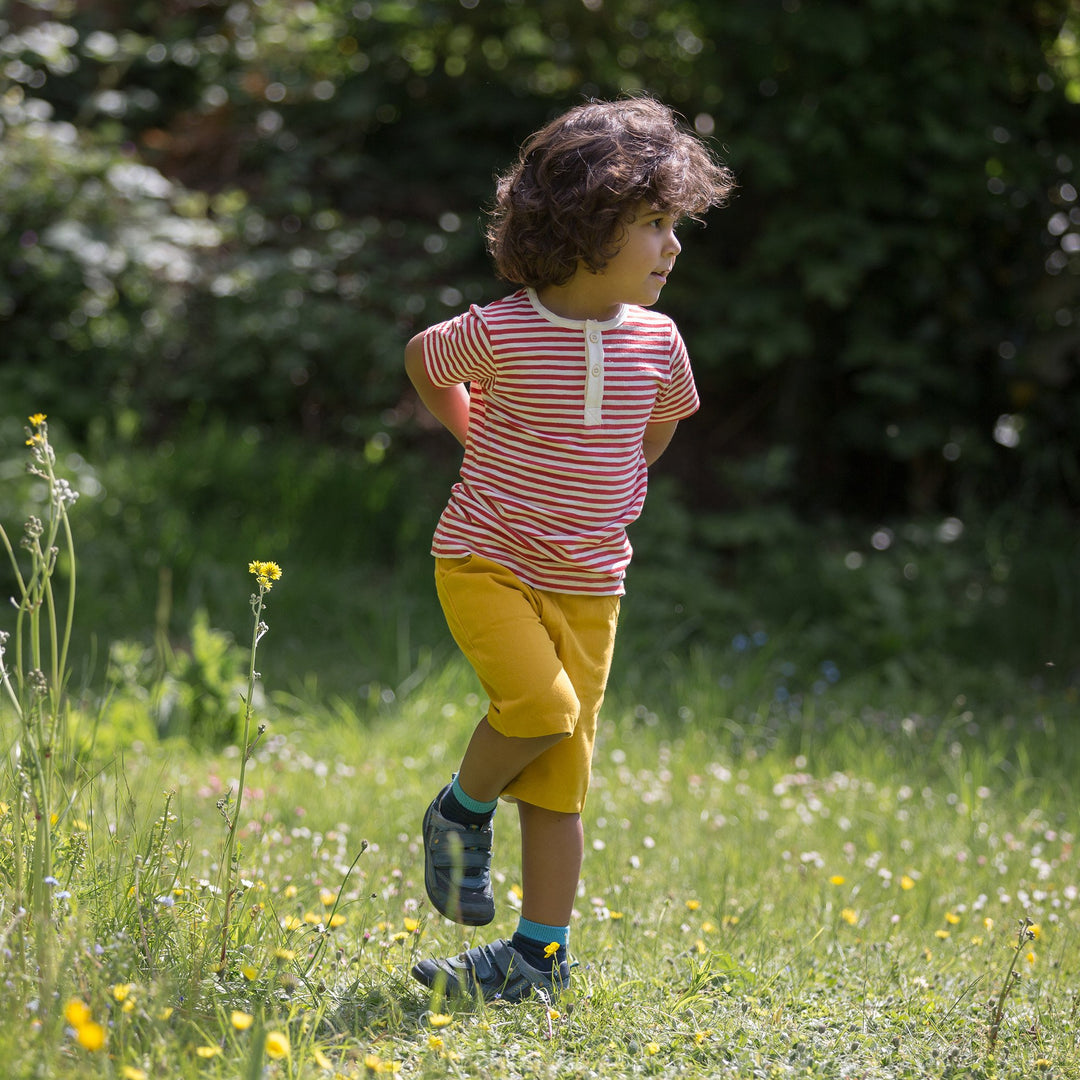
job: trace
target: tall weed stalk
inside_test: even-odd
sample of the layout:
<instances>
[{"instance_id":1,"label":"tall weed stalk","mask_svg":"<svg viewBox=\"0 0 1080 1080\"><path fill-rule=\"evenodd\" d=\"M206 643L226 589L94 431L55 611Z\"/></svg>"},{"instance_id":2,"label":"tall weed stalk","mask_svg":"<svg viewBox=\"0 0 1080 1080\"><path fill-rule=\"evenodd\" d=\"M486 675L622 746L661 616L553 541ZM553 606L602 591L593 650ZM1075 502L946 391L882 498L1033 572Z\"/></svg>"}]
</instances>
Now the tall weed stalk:
<instances>
[{"instance_id":1,"label":"tall weed stalk","mask_svg":"<svg viewBox=\"0 0 1080 1080\"><path fill-rule=\"evenodd\" d=\"M69 513L79 494L57 474L45 414L34 414L26 430L30 459L27 470L47 484L48 502L44 520L32 514L26 522L19 546L30 563L25 573L7 532L0 525L0 539L12 565L17 595L11 599L16 610L14 635L0 630L0 734L7 752L7 768L2 787L10 796L11 865L2 869L11 883L16 924L18 964L26 974L28 929L32 930L35 969L44 991L55 983L55 943L51 930L52 886L56 884L54 872L53 829L65 811L64 778L57 762L66 760L68 655L76 594L76 562ZM66 595L62 595L57 569L63 552L67 570Z\"/></svg>"}]
</instances>

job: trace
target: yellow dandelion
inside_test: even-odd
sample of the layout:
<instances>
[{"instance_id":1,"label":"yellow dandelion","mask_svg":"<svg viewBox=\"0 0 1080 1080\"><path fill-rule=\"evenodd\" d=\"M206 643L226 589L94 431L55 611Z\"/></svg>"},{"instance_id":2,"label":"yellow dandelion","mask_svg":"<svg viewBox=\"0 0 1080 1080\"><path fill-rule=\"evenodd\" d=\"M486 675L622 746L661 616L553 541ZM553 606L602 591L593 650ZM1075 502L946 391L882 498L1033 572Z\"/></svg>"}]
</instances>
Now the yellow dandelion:
<instances>
[{"instance_id":1,"label":"yellow dandelion","mask_svg":"<svg viewBox=\"0 0 1080 1080\"><path fill-rule=\"evenodd\" d=\"M251 1027L254 1021L254 1017L250 1014L239 1010L233 1010L230 1017L232 1027L238 1031L246 1031Z\"/></svg>"},{"instance_id":2,"label":"yellow dandelion","mask_svg":"<svg viewBox=\"0 0 1080 1080\"><path fill-rule=\"evenodd\" d=\"M837 874L832 876L829 880L831 885L838 886L843 886L846 882L846 878L842 875Z\"/></svg>"},{"instance_id":3,"label":"yellow dandelion","mask_svg":"<svg viewBox=\"0 0 1080 1080\"><path fill-rule=\"evenodd\" d=\"M196 1048L195 1052L198 1057L205 1059L209 1059L220 1055L224 1052L220 1046L208 1045L204 1045Z\"/></svg>"},{"instance_id":4,"label":"yellow dandelion","mask_svg":"<svg viewBox=\"0 0 1080 1080\"><path fill-rule=\"evenodd\" d=\"M281 924L284 930L291 931L301 928L304 924L303 920L297 916L293 915L289 915L284 918Z\"/></svg>"},{"instance_id":5,"label":"yellow dandelion","mask_svg":"<svg viewBox=\"0 0 1080 1080\"><path fill-rule=\"evenodd\" d=\"M556 954L560 947L560 943L556 941L552 941L546 947L545 945L544 954L545 958L550 958Z\"/></svg>"},{"instance_id":6,"label":"yellow dandelion","mask_svg":"<svg viewBox=\"0 0 1080 1080\"><path fill-rule=\"evenodd\" d=\"M1046 1058L1038 1058L1034 1063L1037 1068L1049 1069L1053 1064L1051 1060Z\"/></svg>"},{"instance_id":7,"label":"yellow dandelion","mask_svg":"<svg viewBox=\"0 0 1080 1080\"><path fill-rule=\"evenodd\" d=\"M288 1058L291 1053L290 1043L287 1035L280 1031L271 1031L266 1033L265 1044L265 1052L270 1058L277 1059Z\"/></svg>"},{"instance_id":8,"label":"yellow dandelion","mask_svg":"<svg viewBox=\"0 0 1080 1080\"><path fill-rule=\"evenodd\" d=\"M72 1027L78 1028L90 1022L91 1014L88 1006L82 1001L78 999L70 999L65 1006L64 1013L65 1018Z\"/></svg>"},{"instance_id":9,"label":"yellow dandelion","mask_svg":"<svg viewBox=\"0 0 1080 1080\"><path fill-rule=\"evenodd\" d=\"M707 947L702 939L695 939L694 948L699 955L703 954L707 951Z\"/></svg>"},{"instance_id":10,"label":"yellow dandelion","mask_svg":"<svg viewBox=\"0 0 1080 1080\"><path fill-rule=\"evenodd\" d=\"M561 1017L561 1013L557 1010L552 1008L548 1008L547 1012L548 1018L552 1021L558 1021Z\"/></svg>"},{"instance_id":11,"label":"yellow dandelion","mask_svg":"<svg viewBox=\"0 0 1080 1080\"><path fill-rule=\"evenodd\" d=\"M695 911L699 909L701 905L699 900L695 899L688 899L685 903L687 909L691 911Z\"/></svg>"},{"instance_id":12,"label":"yellow dandelion","mask_svg":"<svg viewBox=\"0 0 1080 1080\"><path fill-rule=\"evenodd\" d=\"M121 1080L147 1080L147 1075L145 1071L139 1068L131 1066L124 1066L120 1071Z\"/></svg>"},{"instance_id":13,"label":"yellow dandelion","mask_svg":"<svg viewBox=\"0 0 1080 1080\"><path fill-rule=\"evenodd\" d=\"M136 1005L136 1001L134 997L127 997L121 1006L121 1011L125 1014L129 1014L134 1011Z\"/></svg>"},{"instance_id":14,"label":"yellow dandelion","mask_svg":"<svg viewBox=\"0 0 1080 1080\"><path fill-rule=\"evenodd\" d=\"M35 427L39 427L44 423L47 418L47 415L43 413L35 413L29 417L30 424Z\"/></svg>"},{"instance_id":15,"label":"yellow dandelion","mask_svg":"<svg viewBox=\"0 0 1080 1080\"><path fill-rule=\"evenodd\" d=\"M961 920L960 916L953 912L947 912L944 917L946 922L952 925L958 925Z\"/></svg>"},{"instance_id":16,"label":"yellow dandelion","mask_svg":"<svg viewBox=\"0 0 1080 1080\"><path fill-rule=\"evenodd\" d=\"M431 1013L428 1018L429 1025L434 1028L441 1028L447 1026L453 1022L453 1018L451 1015L439 1013Z\"/></svg>"},{"instance_id":17,"label":"yellow dandelion","mask_svg":"<svg viewBox=\"0 0 1080 1080\"><path fill-rule=\"evenodd\" d=\"M943 940L947 940L951 935L949 930L943 929L939 929L935 932L935 936L939 939Z\"/></svg>"},{"instance_id":18,"label":"yellow dandelion","mask_svg":"<svg viewBox=\"0 0 1080 1080\"><path fill-rule=\"evenodd\" d=\"M844 908L840 913L843 921L852 926L858 922L858 914L853 908Z\"/></svg>"},{"instance_id":19,"label":"yellow dandelion","mask_svg":"<svg viewBox=\"0 0 1080 1080\"><path fill-rule=\"evenodd\" d=\"M909 891L915 887L915 882L909 875L905 874L900 877L900 886L902 890Z\"/></svg>"},{"instance_id":20,"label":"yellow dandelion","mask_svg":"<svg viewBox=\"0 0 1080 1080\"><path fill-rule=\"evenodd\" d=\"M722 919L722 925L725 927L733 927L739 923L740 919L738 915L730 914L728 915L724 915Z\"/></svg>"},{"instance_id":21,"label":"yellow dandelion","mask_svg":"<svg viewBox=\"0 0 1080 1080\"><path fill-rule=\"evenodd\" d=\"M347 917L340 913L335 913L328 921L328 926L331 928L337 928L347 923Z\"/></svg>"},{"instance_id":22,"label":"yellow dandelion","mask_svg":"<svg viewBox=\"0 0 1080 1080\"><path fill-rule=\"evenodd\" d=\"M1025 956L1025 960L1029 965L1033 965L1036 963L1037 957L1036 953L1033 951L1029 951Z\"/></svg>"},{"instance_id":23,"label":"yellow dandelion","mask_svg":"<svg viewBox=\"0 0 1080 1080\"><path fill-rule=\"evenodd\" d=\"M694 1033L694 1043L699 1046L702 1045L711 1033L709 1030L699 1030Z\"/></svg>"},{"instance_id":24,"label":"yellow dandelion","mask_svg":"<svg viewBox=\"0 0 1080 1080\"><path fill-rule=\"evenodd\" d=\"M613 910L609 912L609 918L612 920L621 920L624 916L623 912Z\"/></svg>"},{"instance_id":25,"label":"yellow dandelion","mask_svg":"<svg viewBox=\"0 0 1080 1080\"><path fill-rule=\"evenodd\" d=\"M377 1055L369 1053L364 1057L364 1064L366 1068L374 1072L378 1072L382 1071L383 1062Z\"/></svg>"},{"instance_id":26,"label":"yellow dandelion","mask_svg":"<svg viewBox=\"0 0 1080 1080\"><path fill-rule=\"evenodd\" d=\"M157 1012L157 1020L164 1022L170 1019L174 1010L172 1006L164 1006Z\"/></svg>"},{"instance_id":27,"label":"yellow dandelion","mask_svg":"<svg viewBox=\"0 0 1080 1080\"><path fill-rule=\"evenodd\" d=\"M258 975L257 969L252 964L248 964L241 967L241 973L247 981L255 981Z\"/></svg>"},{"instance_id":28,"label":"yellow dandelion","mask_svg":"<svg viewBox=\"0 0 1080 1080\"><path fill-rule=\"evenodd\" d=\"M420 921L415 918L406 917L403 921L403 924L406 931L412 933L419 929Z\"/></svg>"},{"instance_id":29,"label":"yellow dandelion","mask_svg":"<svg viewBox=\"0 0 1080 1080\"><path fill-rule=\"evenodd\" d=\"M112 986L111 991L113 998L118 1002L122 1002L127 999L132 989L132 984L128 983L120 983Z\"/></svg>"},{"instance_id":30,"label":"yellow dandelion","mask_svg":"<svg viewBox=\"0 0 1080 1080\"><path fill-rule=\"evenodd\" d=\"M976 935L971 938L971 945L977 947L983 945L984 941L983 937L980 935Z\"/></svg>"},{"instance_id":31,"label":"yellow dandelion","mask_svg":"<svg viewBox=\"0 0 1080 1080\"><path fill-rule=\"evenodd\" d=\"M303 917L303 922L312 925L319 925L322 921L322 916L313 912L306 912Z\"/></svg>"},{"instance_id":32,"label":"yellow dandelion","mask_svg":"<svg viewBox=\"0 0 1080 1080\"><path fill-rule=\"evenodd\" d=\"M324 907L331 907L336 902L337 896L331 889L323 888L320 892L320 900Z\"/></svg>"},{"instance_id":33,"label":"yellow dandelion","mask_svg":"<svg viewBox=\"0 0 1080 1080\"><path fill-rule=\"evenodd\" d=\"M1042 928L1040 924L1032 923L1027 929L1033 940L1038 940L1042 934Z\"/></svg>"},{"instance_id":34,"label":"yellow dandelion","mask_svg":"<svg viewBox=\"0 0 1080 1080\"><path fill-rule=\"evenodd\" d=\"M428 1037L428 1047L432 1050L441 1050L445 1044L444 1040L441 1036L434 1034L430 1034Z\"/></svg>"},{"instance_id":35,"label":"yellow dandelion","mask_svg":"<svg viewBox=\"0 0 1080 1080\"><path fill-rule=\"evenodd\" d=\"M704 921L701 926L701 932L708 934L714 932L716 928L714 924L709 921Z\"/></svg>"},{"instance_id":36,"label":"yellow dandelion","mask_svg":"<svg viewBox=\"0 0 1080 1080\"><path fill-rule=\"evenodd\" d=\"M275 959L285 962L289 962L295 959L295 950L279 947L275 949L274 954Z\"/></svg>"},{"instance_id":37,"label":"yellow dandelion","mask_svg":"<svg viewBox=\"0 0 1080 1080\"><path fill-rule=\"evenodd\" d=\"M645 1045L645 1051L649 1056L653 1056L659 1053L661 1049L660 1045L655 1042L650 1042Z\"/></svg>"},{"instance_id":38,"label":"yellow dandelion","mask_svg":"<svg viewBox=\"0 0 1080 1080\"><path fill-rule=\"evenodd\" d=\"M523 899L523 890L520 884L511 884L510 891L511 895L519 901Z\"/></svg>"},{"instance_id":39,"label":"yellow dandelion","mask_svg":"<svg viewBox=\"0 0 1080 1080\"><path fill-rule=\"evenodd\" d=\"M298 889L296 885L290 883L284 890L283 894L286 899L291 899L296 897L298 893Z\"/></svg>"},{"instance_id":40,"label":"yellow dandelion","mask_svg":"<svg viewBox=\"0 0 1080 1080\"><path fill-rule=\"evenodd\" d=\"M88 1051L98 1051L105 1043L105 1029L99 1024L93 1021L88 1021L77 1028L76 1036L80 1045Z\"/></svg>"}]
</instances>

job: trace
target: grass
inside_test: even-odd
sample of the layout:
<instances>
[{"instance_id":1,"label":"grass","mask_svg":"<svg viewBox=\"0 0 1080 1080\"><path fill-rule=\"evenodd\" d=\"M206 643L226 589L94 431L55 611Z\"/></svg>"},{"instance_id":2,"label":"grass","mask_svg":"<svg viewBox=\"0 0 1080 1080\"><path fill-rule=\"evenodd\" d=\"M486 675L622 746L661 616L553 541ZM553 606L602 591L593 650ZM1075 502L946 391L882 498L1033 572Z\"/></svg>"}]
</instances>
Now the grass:
<instances>
[{"instance_id":1,"label":"grass","mask_svg":"<svg viewBox=\"0 0 1080 1080\"><path fill-rule=\"evenodd\" d=\"M91 1064L103 1075L258 1076L355 1076L394 1071L413 1076L566 1077L607 1076L994 1077L1069 1076L1077 1064L1078 878L1075 851L1075 762L1053 733L1068 701L1017 718L1024 739L1001 737L1001 716L956 707L935 718L829 700L830 724L806 747L802 719L770 707L733 722L731 702L751 702L761 688L740 678L727 690L677 686L694 709L664 716L615 689L600 736L586 821L588 854L572 935L573 989L550 1013L540 1002L514 1007L431 1000L406 974L414 959L484 939L432 914L423 895L419 825L422 808L456 763L480 708L471 674L451 662L403 699L366 712L271 694L269 731L248 765L246 822L238 836L241 898L229 964L216 971L212 884L220 878L223 825L217 802L238 783L241 753L197 754L183 744L136 749L73 782L71 811L57 827L54 921L62 970L49 1001L35 995L33 974L0 987L0 1050L13 1075L84 1076ZM498 913L493 935L514 929L517 878L515 814L504 806L497 817ZM86 1049L61 1009L80 1000L105 1033L100 1049ZM1034 922L1036 939L1017 945L1019 919Z\"/></svg>"},{"instance_id":2,"label":"grass","mask_svg":"<svg viewBox=\"0 0 1080 1080\"><path fill-rule=\"evenodd\" d=\"M483 706L474 677L452 653L417 647L402 629L390 650L397 675L348 694L275 675L273 642L282 630L278 564L255 561L250 651L204 622L194 622L189 650L175 652L167 639L113 653L106 693L76 681L68 651L75 557L44 418L32 418L28 444L48 497L25 547L31 562L0 661L0 1056L12 1077L349 1078L380 1074L512 1078L624 1076L1015 1079L1077 1075L1080 868L1076 855L1076 689L938 663L933 682L843 673L834 661L810 661L797 638L746 632L721 649L684 638L677 618L661 641L632 633L615 670L598 737L594 780L585 814L588 852L572 930L573 987L560 1001L513 1006L444 1000L409 980L414 960L513 932L520 895L515 814L504 806L496 817L497 920L488 931L467 931L433 914L424 896L419 817L456 765ZM241 610L249 579L220 565L216 598ZM23 549L3 536L13 569ZM271 646L260 646L267 608Z\"/></svg>"}]
</instances>

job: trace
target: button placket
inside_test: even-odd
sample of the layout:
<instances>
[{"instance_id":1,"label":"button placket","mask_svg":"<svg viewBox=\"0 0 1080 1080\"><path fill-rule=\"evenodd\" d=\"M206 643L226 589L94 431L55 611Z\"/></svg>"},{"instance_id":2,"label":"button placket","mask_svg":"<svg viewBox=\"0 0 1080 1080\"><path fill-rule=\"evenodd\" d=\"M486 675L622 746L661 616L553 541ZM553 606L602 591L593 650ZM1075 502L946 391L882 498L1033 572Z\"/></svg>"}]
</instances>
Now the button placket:
<instances>
[{"instance_id":1,"label":"button placket","mask_svg":"<svg viewBox=\"0 0 1080 1080\"><path fill-rule=\"evenodd\" d=\"M584 422L585 426L599 426L602 421L604 366L604 354L602 332L594 325L587 322L585 328L586 376L585 389Z\"/></svg>"}]
</instances>

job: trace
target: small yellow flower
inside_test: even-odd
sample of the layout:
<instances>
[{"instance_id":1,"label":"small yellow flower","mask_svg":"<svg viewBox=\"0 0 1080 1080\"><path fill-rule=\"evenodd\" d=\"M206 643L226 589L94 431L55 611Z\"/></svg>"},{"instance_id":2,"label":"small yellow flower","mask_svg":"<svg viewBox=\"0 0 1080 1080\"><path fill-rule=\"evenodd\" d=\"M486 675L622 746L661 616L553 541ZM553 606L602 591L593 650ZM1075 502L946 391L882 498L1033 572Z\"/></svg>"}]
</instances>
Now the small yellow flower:
<instances>
[{"instance_id":1,"label":"small yellow flower","mask_svg":"<svg viewBox=\"0 0 1080 1080\"><path fill-rule=\"evenodd\" d=\"M119 1073L123 1080L147 1080L147 1075L145 1071L136 1067L130 1066L124 1066Z\"/></svg>"},{"instance_id":2,"label":"small yellow flower","mask_svg":"<svg viewBox=\"0 0 1080 1080\"><path fill-rule=\"evenodd\" d=\"M304 923L311 925L319 925L322 921L322 916L313 912L306 912L303 918Z\"/></svg>"},{"instance_id":3,"label":"small yellow flower","mask_svg":"<svg viewBox=\"0 0 1080 1080\"><path fill-rule=\"evenodd\" d=\"M286 899L291 899L296 897L298 893L298 889L296 885L290 883L284 890L283 894Z\"/></svg>"},{"instance_id":4,"label":"small yellow flower","mask_svg":"<svg viewBox=\"0 0 1080 1080\"><path fill-rule=\"evenodd\" d=\"M274 957L280 961L289 962L295 959L295 951L293 950L279 947L274 950Z\"/></svg>"},{"instance_id":5,"label":"small yellow flower","mask_svg":"<svg viewBox=\"0 0 1080 1080\"><path fill-rule=\"evenodd\" d=\"M81 1046L90 1051L99 1050L105 1043L105 1029L99 1024L93 1021L88 1021L77 1028L77 1039Z\"/></svg>"},{"instance_id":6,"label":"small yellow flower","mask_svg":"<svg viewBox=\"0 0 1080 1080\"><path fill-rule=\"evenodd\" d=\"M205 1059L210 1059L223 1053L221 1046L208 1045L204 1045L196 1048L195 1052L198 1057Z\"/></svg>"},{"instance_id":7,"label":"small yellow flower","mask_svg":"<svg viewBox=\"0 0 1080 1080\"><path fill-rule=\"evenodd\" d=\"M164 1022L169 1020L172 1015L174 1010L171 1006L164 1006L157 1012L157 1020Z\"/></svg>"},{"instance_id":8,"label":"small yellow flower","mask_svg":"<svg viewBox=\"0 0 1080 1080\"><path fill-rule=\"evenodd\" d=\"M337 928L343 925L347 922L347 917L340 913L336 913L330 917L327 925L331 928Z\"/></svg>"},{"instance_id":9,"label":"small yellow flower","mask_svg":"<svg viewBox=\"0 0 1080 1080\"><path fill-rule=\"evenodd\" d=\"M1036 953L1033 951L1029 951L1025 956L1025 960L1029 965L1033 965L1036 963L1037 957Z\"/></svg>"},{"instance_id":10,"label":"small yellow flower","mask_svg":"<svg viewBox=\"0 0 1080 1080\"><path fill-rule=\"evenodd\" d=\"M35 413L29 417L30 423L35 427L39 427L44 423L47 418L46 414L42 413Z\"/></svg>"},{"instance_id":11,"label":"small yellow flower","mask_svg":"<svg viewBox=\"0 0 1080 1080\"><path fill-rule=\"evenodd\" d=\"M609 918L612 920L621 920L624 916L623 912L614 910L609 912Z\"/></svg>"},{"instance_id":12,"label":"small yellow flower","mask_svg":"<svg viewBox=\"0 0 1080 1080\"><path fill-rule=\"evenodd\" d=\"M440 1050L444 1047L445 1043L444 1039L440 1036L431 1033L428 1037L428 1047L432 1050Z\"/></svg>"},{"instance_id":13,"label":"small yellow flower","mask_svg":"<svg viewBox=\"0 0 1080 1080\"><path fill-rule=\"evenodd\" d=\"M420 921L414 918L406 917L403 921L404 928L408 933L413 933L420 927Z\"/></svg>"},{"instance_id":14,"label":"small yellow flower","mask_svg":"<svg viewBox=\"0 0 1080 1080\"><path fill-rule=\"evenodd\" d=\"M702 1045L712 1032L709 1030L699 1030L694 1033L694 1038L695 1044L699 1046Z\"/></svg>"},{"instance_id":15,"label":"small yellow flower","mask_svg":"<svg viewBox=\"0 0 1080 1080\"><path fill-rule=\"evenodd\" d=\"M231 1023L234 1029L238 1031L244 1031L249 1029L254 1022L254 1018L251 1014L238 1010L231 1011Z\"/></svg>"},{"instance_id":16,"label":"small yellow flower","mask_svg":"<svg viewBox=\"0 0 1080 1080\"><path fill-rule=\"evenodd\" d=\"M659 1053L661 1049L660 1045L655 1042L650 1042L645 1045L645 1051L649 1056L653 1056Z\"/></svg>"},{"instance_id":17,"label":"small yellow flower","mask_svg":"<svg viewBox=\"0 0 1080 1080\"><path fill-rule=\"evenodd\" d=\"M949 930L943 929L939 929L935 932L935 936L939 939L943 940L947 940L951 936Z\"/></svg>"},{"instance_id":18,"label":"small yellow flower","mask_svg":"<svg viewBox=\"0 0 1080 1080\"><path fill-rule=\"evenodd\" d=\"M271 1031L266 1033L265 1044L265 1051L268 1056L274 1059L286 1058L290 1056L291 1049L288 1037L284 1032L276 1031Z\"/></svg>"},{"instance_id":19,"label":"small yellow flower","mask_svg":"<svg viewBox=\"0 0 1080 1080\"><path fill-rule=\"evenodd\" d=\"M429 1025L434 1028L441 1028L447 1026L452 1023L453 1017L449 1015L440 1013L431 1013L428 1018Z\"/></svg>"},{"instance_id":20,"label":"small yellow flower","mask_svg":"<svg viewBox=\"0 0 1080 1080\"><path fill-rule=\"evenodd\" d=\"M701 924L701 931L706 934L714 932L716 928L714 924L707 920Z\"/></svg>"},{"instance_id":21,"label":"small yellow flower","mask_svg":"<svg viewBox=\"0 0 1080 1080\"><path fill-rule=\"evenodd\" d=\"M78 1028L84 1025L90 1021L91 1015L89 1008L84 1002L78 999L72 999L67 1002L64 1011L65 1018L72 1027Z\"/></svg>"},{"instance_id":22,"label":"small yellow flower","mask_svg":"<svg viewBox=\"0 0 1080 1080\"><path fill-rule=\"evenodd\" d=\"M113 998L118 1002L123 1002L129 995L132 989L132 984L128 983L120 983L112 986L111 991Z\"/></svg>"},{"instance_id":23,"label":"small yellow flower","mask_svg":"<svg viewBox=\"0 0 1080 1080\"><path fill-rule=\"evenodd\" d=\"M945 921L951 925L957 925L961 922L960 916L953 912L947 912L945 915Z\"/></svg>"},{"instance_id":24,"label":"small yellow flower","mask_svg":"<svg viewBox=\"0 0 1080 1080\"><path fill-rule=\"evenodd\" d=\"M274 562L270 562L254 560L249 563L248 572L255 575L261 589L268 592L272 587L272 583L280 579L282 575L282 569Z\"/></svg>"},{"instance_id":25,"label":"small yellow flower","mask_svg":"<svg viewBox=\"0 0 1080 1080\"><path fill-rule=\"evenodd\" d=\"M510 891L511 895L519 901L523 899L523 890L520 884L511 884Z\"/></svg>"},{"instance_id":26,"label":"small yellow flower","mask_svg":"<svg viewBox=\"0 0 1080 1080\"><path fill-rule=\"evenodd\" d=\"M695 911L699 909L701 905L699 900L695 899L690 899L686 901L686 908L691 911Z\"/></svg>"},{"instance_id":27,"label":"small yellow flower","mask_svg":"<svg viewBox=\"0 0 1080 1080\"><path fill-rule=\"evenodd\" d=\"M301 928L304 924L302 919L295 915L289 915L282 919L281 925L285 931L292 931Z\"/></svg>"},{"instance_id":28,"label":"small yellow flower","mask_svg":"<svg viewBox=\"0 0 1080 1080\"><path fill-rule=\"evenodd\" d=\"M1042 931L1041 924L1033 923L1027 929L1033 940L1037 940L1041 937Z\"/></svg>"},{"instance_id":29,"label":"small yellow flower","mask_svg":"<svg viewBox=\"0 0 1080 1080\"><path fill-rule=\"evenodd\" d=\"M320 900L324 907L331 907L336 902L337 896L332 890L326 888L320 889Z\"/></svg>"},{"instance_id":30,"label":"small yellow flower","mask_svg":"<svg viewBox=\"0 0 1080 1080\"><path fill-rule=\"evenodd\" d=\"M561 1017L561 1013L557 1010L550 1007L547 1011L548 1018L552 1021L558 1021Z\"/></svg>"},{"instance_id":31,"label":"small yellow flower","mask_svg":"<svg viewBox=\"0 0 1080 1080\"><path fill-rule=\"evenodd\" d=\"M249 964L244 966L240 969L243 976L247 981L255 981L258 975L257 969L252 965Z\"/></svg>"},{"instance_id":32,"label":"small yellow flower","mask_svg":"<svg viewBox=\"0 0 1080 1080\"><path fill-rule=\"evenodd\" d=\"M853 908L844 908L841 912L841 918L848 924L854 926L858 921L858 914Z\"/></svg>"},{"instance_id":33,"label":"small yellow flower","mask_svg":"<svg viewBox=\"0 0 1080 1080\"><path fill-rule=\"evenodd\" d=\"M558 941L552 941L545 947L544 952L545 958L550 958L558 952L560 945Z\"/></svg>"},{"instance_id":34,"label":"small yellow flower","mask_svg":"<svg viewBox=\"0 0 1080 1080\"><path fill-rule=\"evenodd\" d=\"M983 920L983 924L985 929L989 931L993 929L994 925L994 921L992 917L987 916Z\"/></svg>"},{"instance_id":35,"label":"small yellow flower","mask_svg":"<svg viewBox=\"0 0 1080 1080\"><path fill-rule=\"evenodd\" d=\"M908 891L914 888L916 883L909 875L905 874L900 878L900 886L903 891Z\"/></svg>"},{"instance_id":36,"label":"small yellow flower","mask_svg":"<svg viewBox=\"0 0 1080 1080\"><path fill-rule=\"evenodd\" d=\"M830 884L837 886L843 886L846 882L846 878L842 875L837 874L829 878Z\"/></svg>"}]
</instances>

